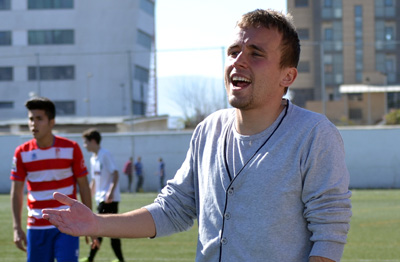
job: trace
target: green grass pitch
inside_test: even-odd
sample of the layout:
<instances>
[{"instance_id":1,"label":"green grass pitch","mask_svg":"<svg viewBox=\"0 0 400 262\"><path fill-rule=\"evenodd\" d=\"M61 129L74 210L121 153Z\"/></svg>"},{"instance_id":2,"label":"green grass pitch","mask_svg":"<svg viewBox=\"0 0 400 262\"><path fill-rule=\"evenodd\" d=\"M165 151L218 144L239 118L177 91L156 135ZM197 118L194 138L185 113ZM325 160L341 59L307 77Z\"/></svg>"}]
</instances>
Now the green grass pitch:
<instances>
[{"instance_id":1,"label":"green grass pitch","mask_svg":"<svg viewBox=\"0 0 400 262\"><path fill-rule=\"evenodd\" d=\"M400 190L353 190L352 198L353 214L349 236L342 261L347 262L400 262ZM122 248L126 261L194 261L197 238L197 226L195 225L191 230L171 236L157 239L122 239ZM12 219L9 195L0 195L0 261L26 261L24 252L17 249L13 242ZM125 212L152 203L157 194L153 193L143 193L133 194L123 193L120 205L120 212ZM115 257L111 248L109 239L105 237L101 248L96 257L96 261L112 261ZM81 238L80 258L88 255L89 247L85 243L85 238ZM26 212L23 219L25 223Z\"/></svg>"}]
</instances>

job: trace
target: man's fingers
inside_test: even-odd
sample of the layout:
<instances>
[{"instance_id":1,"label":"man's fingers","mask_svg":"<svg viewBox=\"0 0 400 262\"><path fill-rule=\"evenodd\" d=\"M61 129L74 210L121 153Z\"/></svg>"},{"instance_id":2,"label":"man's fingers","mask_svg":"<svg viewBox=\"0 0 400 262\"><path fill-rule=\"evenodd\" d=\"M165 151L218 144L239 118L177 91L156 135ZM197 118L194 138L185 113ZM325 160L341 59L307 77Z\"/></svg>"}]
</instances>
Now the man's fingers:
<instances>
[{"instance_id":1,"label":"man's fingers","mask_svg":"<svg viewBox=\"0 0 400 262\"><path fill-rule=\"evenodd\" d=\"M61 193L56 192L54 193L53 194L53 198L61 203L65 205L71 206L77 201L68 197L68 196ZM45 219L50 220L51 216L49 215L58 215L60 210L48 209L43 209L42 212L43 215L41 216Z\"/></svg>"},{"instance_id":2,"label":"man's fingers","mask_svg":"<svg viewBox=\"0 0 400 262\"><path fill-rule=\"evenodd\" d=\"M51 223L56 226L58 226L58 224L56 218L59 214L59 210L49 209L43 209L42 212L42 218L47 220Z\"/></svg>"},{"instance_id":3,"label":"man's fingers","mask_svg":"<svg viewBox=\"0 0 400 262\"><path fill-rule=\"evenodd\" d=\"M22 251L26 252L26 248L21 244L20 243L16 244L18 249L22 250Z\"/></svg>"},{"instance_id":4,"label":"man's fingers","mask_svg":"<svg viewBox=\"0 0 400 262\"><path fill-rule=\"evenodd\" d=\"M26 245L25 241L21 240L17 241L15 243L18 249L22 250L22 251L26 252L26 250L25 246ZM24 244L25 242L25 245Z\"/></svg>"},{"instance_id":5,"label":"man's fingers","mask_svg":"<svg viewBox=\"0 0 400 262\"><path fill-rule=\"evenodd\" d=\"M58 192L54 192L56 193L53 193L53 198L61 203L66 204L64 205L72 206L75 202L75 200L68 197L68 196Z\"/></svg>"}]
</instances>

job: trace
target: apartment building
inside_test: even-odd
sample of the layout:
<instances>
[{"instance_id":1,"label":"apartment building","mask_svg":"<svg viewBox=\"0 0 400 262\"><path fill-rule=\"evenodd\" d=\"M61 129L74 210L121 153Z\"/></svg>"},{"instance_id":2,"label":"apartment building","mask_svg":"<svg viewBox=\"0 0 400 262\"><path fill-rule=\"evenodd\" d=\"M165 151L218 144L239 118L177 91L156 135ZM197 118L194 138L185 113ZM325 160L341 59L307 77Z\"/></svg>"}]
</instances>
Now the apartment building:
<instances>
[{"instance_id":1,"label":"apartment building","mask_svg":"<svg viewBox=\"0 0 400 262\"><path fill-rule=\"evenodd\" d=\"M312 110L326 114L333 122L339 122L344 119L359 124L374 124L379 122L387 111L394 108L400 108L400 76L399 72L400 60L400 43L398 39L400 35L400 1L394 0L287 0L287 9L292 15L301 40L302 52L298 69L300 75L291 89L294 103Z\"/></svg>"},{"instance_id":2,"label":"apartment building","mask_svg":"<svg viewBox=\"0 0 400 262\"><path fill-rule=\"evenodd\" d=\"M116 1L104 0L0 0L0 120L16 119L26 117L25 101L33 96L46 96L55 102L58 116L88 117L105 116L143 116L146 112L152 68L152 57L154 53L155 15L155 0L120 0Z\"/></svg>"}]
</instances>

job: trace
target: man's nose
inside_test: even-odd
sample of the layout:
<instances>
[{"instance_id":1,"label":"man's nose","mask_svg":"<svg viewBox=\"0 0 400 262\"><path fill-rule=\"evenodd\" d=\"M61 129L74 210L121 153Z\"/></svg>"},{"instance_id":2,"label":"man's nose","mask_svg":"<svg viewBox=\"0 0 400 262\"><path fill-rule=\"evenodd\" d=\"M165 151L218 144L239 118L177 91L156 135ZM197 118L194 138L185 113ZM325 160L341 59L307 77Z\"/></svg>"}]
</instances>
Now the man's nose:
<instances>
[{"instance_id":1,"label":"man's nose","mask_svg":"<svg viewBox=\"0 0 400 262\"><path fill-rule=\"evenodd\" d=\"M242 52L240 52L236 57L234 62L233 65L236 68L240 68L240 67L244 68L248 66L247 60L244 53Z\"/></svg>"},{"instance_id":2,"label":"man's nose","mask_svg":"<svg viewBox=\"0 0 400 262\"><path fill-rule=\"evenodd\" d=\"M36 121L34 120L30 120L29 123L29 125L34 127L36 125Z\"/></svg>"}]
</instances>

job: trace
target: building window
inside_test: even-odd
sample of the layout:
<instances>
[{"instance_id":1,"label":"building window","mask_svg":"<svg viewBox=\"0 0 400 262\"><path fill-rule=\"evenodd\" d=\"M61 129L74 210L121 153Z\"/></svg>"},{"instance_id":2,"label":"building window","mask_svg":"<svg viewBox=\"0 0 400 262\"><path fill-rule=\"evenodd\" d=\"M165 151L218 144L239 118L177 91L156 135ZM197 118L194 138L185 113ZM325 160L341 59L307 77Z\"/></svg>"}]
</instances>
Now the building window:
<instances>
[{"instance_id":1,"label":"building window","mask_svg":"<svg viewBox=\"0 0 400 262\"><path fill-rule=\"evenodd\" d=\"M394 59L387 59L385 62L385 67L387 72L395 72Z\"/></svg>"},{"instance_id":2,"label":"building window","mask_svg":"<svg viewBox=\"0 0 400 262\"><path fill-rule=\"evenodd\" d=\"M399 109L400 107L400 93L396 92L395 93L391 92L389 92L388 94L387 92L388 109Z\"/></svg>"},{"instance_id":3,"label":"building window","mask_svg":"<svg viewBox=\"0 0 400 262\"><path fill-rule=\"evenodd\" d=\"M152 36L140 30L138 30L137 39L137 43L149 50L151 50L152 44Z\"/></svg>"},{"instance_id":4,"label":"building window","mask_svg":"<svg viewBox=\"0 0 400 262\"><path fill-rule=\"evenodd\" d=\"M333 36L334 40L339 41L341 42L343 39L343 25L341 21L334 21L333 24Z\"/></svg>"},{"instance_id":5,"label":"building window","mask_svg":"<svg viewBox=\"0 0 400 262\"><path fill-rule=\"evenodd\" d=\"M323 47L325 51L329 51L334 50L333 28L325 28L324 30L323 37L324 41L323 42Z\"/></svg>"},{"instance_id":6,"label":"building window","mask_svg":"<svg viewBox=\"0 0 400 262\"><path fill-rule=\"evenodd\" d=\"M297 30L298 35L300 40L309 40L309 29L307 28L301 29L301 28Z\"/></svg>"},{"instance_id":7,"label":"building window","mask_svg":"<svg viewBox=\"0 0 400 262\"><path fill-rule=\"evenodd\" d=\"M362 17L362 6L358 5L356 5L354 9L355 18L356 17Z\"/></svg>"},{"instance_id":8,"label":"building window","mask_svg":"<svg viewBox=\"0 0 400 262\"><path fill-rule=\"evenodd\" d=\"M10 109L14 108L14 103L10 101L0 101L0 109Z\"/></svg>"},{"instance_id":9,"label":"building window","mask_svg":"<svg viewBox=\"0 0 400 262\"><path fill-rule=\"evenodd\" d=\"M12 81L13 79L13 68L11 67L0 67L0 81Z\"/></svg>"},{"instance_id":10,"label":"building window","mask_svg":"<svg viewBox=\"0 0 400 262\"><path fill-rule=\"evenodd\" d=\"M308 61L300 61L297 68L299 73L309 73L310 71L310 62Z\"/></svg>"},{"instance_id":11,"label":"building window","mask_svg":"<svg viewBox=\"0 0 400 262\"><path fill-rule=\"evenodd\" d=\"M324 40L328 41L332 41L333 39L333 29L331 28L325 28L324 31Z\"/></svg>"},{"instance_id":12,"label":"building window","mask_svg":"<svg viewBox=\"0 0 400 262\"><path fill-rule=\"evenodd\" d=\"M329 27L325 27L323 32L324 46L324 50L327 51L340 51L343 49L342 38L343 33L342 22L338 21L334 21Z\"/></svg>"},{"instance_id":13,"label":"building window","mask_svg":"<svg viewBox=\"0 0 400 262\"><path fill-rule=\"evenodd\" d=\"M395 38L395 31L394 26L393 26L390 25L385 27L384 32L385 49L388 50L395 50L396 48L396 43L397 45Z\"/></svg>"},{"instance_id":14,"label":"building window","mask_svg":"<svg viewBox=\"0 0 400 262\"><path fill-rule=\"evenodd\" d=\"M133 101L133 114L136 115L145 115L146 104L144 102L140 101Z\"/></svg>"},{"instance_id":15,"label":"building window","mask_svg":"<svg viewBox=\"0 0 400 262\"><path fill-rule=\"evenodd\" d=\"M356 78L356 82L358 83L362 82L363 72L359 71L356 71L355 78Z\"/></svg>"},{"instance_id":16,"label":"building window","mask_svg":"<svg viewBox=\"0 0 400 262\"><path fill-rule=\"evenodd\" d=\"M349 118L353 120L361 120L362 118L362 109L357 109L357 108L355 109L350 109L349 112Z\"/></svg>"},{"instance_id":17,"label":"building window","mask_svg":"<svg viewBox=\"0 0 400 262\"><path fill-rule=\"evenodd\" d=\"M385 61L385 70L387 77L387 81L389 84L393 84L396 83L397 78L396 75L396 62L395 58L396 57L388 56Z\"/></svg>"},{"instance_id":18,"label":"building window","mask_svg":"<svg viewBox=\"0 0 400 262\"><path fill-rule=\"evenodd\" d=\"M134 79L137 80L142 83L148 83L149 81L149 70L145 68L138 66L136 66L135 69Z\"/></svg>"},{"instance_id":19,"label":"building window","mask_svg":"<svg viewBox=\"0 0 400 262\"><path fill-rule=\"evenodd\" d=\"M7 46L11 45L11 31L0 31L0 46Z\"/></svg>"},{"instance_id":20,"label":"building window","mask_svg":"<svg viewBox=\"0 0 400 262\"><path fill-rule=\"evenodd\" d=\"M328 74L332 74L333 72L333 65L331 64L325 64L324 68L324 72Z\"/></svg>"},{"instance_id":21,"label":"building window","mask_svg":"<svg viewBox=\"0 0 400 262\"><path fill-rule=\"evenodd\" d=\"M335 73L335 84L336 84L338 85L343 83L343 75L341 73L337 73L336 75Z\"/></svg>"},{"instance_id":22,"label":"building window","mask_svg":"<svg viewBox=\"0 0 400 262\"><path fill-rule=\"evenodd\" d=\"M325 83L328 85L333 85L342 84L343 82L343 55L338 53L333 54L335 55L329 54L325 54L324 62L325 78Z\"/></svg>"},{"instance_id":23,"label":"building window","mask_svg":"<svg viewBox=\"0 0 400 262\"><path fill-rule=\"evenodd\" d=\"M394 24L390 22L385 23L384 21L376 21L375 26L375 31L376 49L379 50L396 50L396 29L395 24Z\"/></svg>"},{"instance_id":24,"label":"building window","mask_svg":"<svg viewBox=\"0 0 400 262\"><path fill-rule=\"evenodd\" d=\"M363 99L363 94L361 93L352 93L348 94L348 100L351 101L362 101Z\"/></svg>"},{"instance_id":25,"label":"building window","mask_svg":"<svg viewBox=\"0 0 400 262\"><path fill-rule=\"evenodd\" d=\"M72 0L28 0L28 9L69 9L73 8L74 1Z\"/></svg>"},{"instance_id":26,"label":"building window","mask_svg":"<svg viewBox=\"0 0 400 262\"><path fill-rule=\"evenodd\" d=\"M147 0L141 0L140 3L140 8L147 13L152 16L154 16L154 2Z\"/></svg>"},{"instance_id":27,"label":"building window","mask_svg":"<svg viewBox=\"0 0 400 262\"><path fill-rule=\"evenodd\" d=\"M74 66L41 66L39 69L40 80L72 80L75 78L74 73ZM28 67L28 79L31 80L37 80L37 67L35 66L30 66L32 67Z\"/></svg>"},{"instance_id":28,"label":"building window","mask_svg":"<svg viewBox=\"0 0 400 262\"><path fill-rule=\"evenodd\" d=\"M75 101L54 101L54 102L56 109L56 115L75 115L76 110L75 109Z\"/></svg>"},{"instance_id":29,"label":"building window","mask_svg":"<svg viewBox=\"0 0 400 262\"><path fill-rule=\"evenodd\" d=\"M295 0L295 7L307 7L308 5L308 0Z\"/></svg>"},{"instance_id":30,"label":"building window","mask_svg":"<svg viewBox=\"0 0 400 262\"><path fill-rule=\"evenodd\" d=\"M356 44L355 47L355 81L359 83L362 82L363 70L363 59L364 55L363 50L364 46L363 41L363 9L361 5L356 5L354 8L354 12L355 18L354 16L355 24L355 38L354 40Z\"/></svg>"},{"instance_id":31,"label":"building window","mask_svg":"<svg viewBox=\"0 0 400 262\"><path fill-rule=\"evenodd\" d=\"M389 26L385 27L385 40L388 41L394 40L394 28L392 27L387 27Z\"/></svg>"},{"instance_id":32,"label":"building window","mask_svg":"<svg viewBox=\"0 0 400 262\"><path fill-rule=\"evenodd\" d=\"M11 6L10 4L10 0L0 0L0 10L10 10Z\"/></svg>"},{"instance_id":33,"label":"building window","mask_svg":"<svg viewBox=\"0 0 400 262\"><path fill-rule=\"evenodd\" d=\"M394 5L393 0L384 0L384 5L387 7L393 7Z\"/></svg>"},{"instance_id":34,"label":"building window","mask_svg":"<svg viewBox=\"0 0 400 262\"><path fill-rule=\"evenodd\" d=\"M31 30L29 31L28 32L28 44L31 45L49 45L70 44L74 44L74 31L72 30Z\"/></svg>"},{"instance_id":35,"label":"building window","mask_svg":"<svg viewBox=\"0 0 400 262\"><path fill-rule=\"evenodd\" d=\"M396 15L396 5L395 1L391 0L375 0L375 16L378 17L386 18L389 17L395 17Z\"/></svg>"},{"instance_id":36,"label":"building window","mask_svg":"<svg viewBox=\"0 0 400 262\"><path fill-rule=\"evenodd\" d=\"M376 56L376 60L375 58L376 63L375 68L378 72L385 73L385 55L381 53L377 53Z\"/></svg>"},{"instance_id":37,"label":"building window","mask_svg":"<svg viewBox=\"0 0 400 262\"><path fill-rule=\"evenodd\" d=\"M382 50L384 46L385 36L385 25L384 21L376 21L375 26L375 35L376 45L376 49L381 50Z\"/></svg>"},{"instance_id":38,"label":"building window","mask_svg":"<svg viewBox=\"0 0 400 262\"><path fill-rule=\"evenodd\" d=\"M356 48L355 54L355 58L356 70L361 70L362 72L363 66L363 58L364 56L363 51L361 46L360 48Z\"/></svg>"},{"instance_id":39,"label":"building window","mask_svg":"<svg viewBox=\"0 0 400 262\"><path fill-rule=\"evenodd\" d=\"M327 19L337 18L341 18L342 16L342 0L324 0L322 6L321 5L322 11L322 18Z\"/></svg>"},{"instance_id":40,"label":"building window","mask_svg":"<svg viewBox=\"0 0 400 262\"><path fill-rule=\"evenodd\" d=\"M333 6L333 1L331 0L324 0L324 7L328 8L332 8Z\"/></svg>"}]
</instances>

